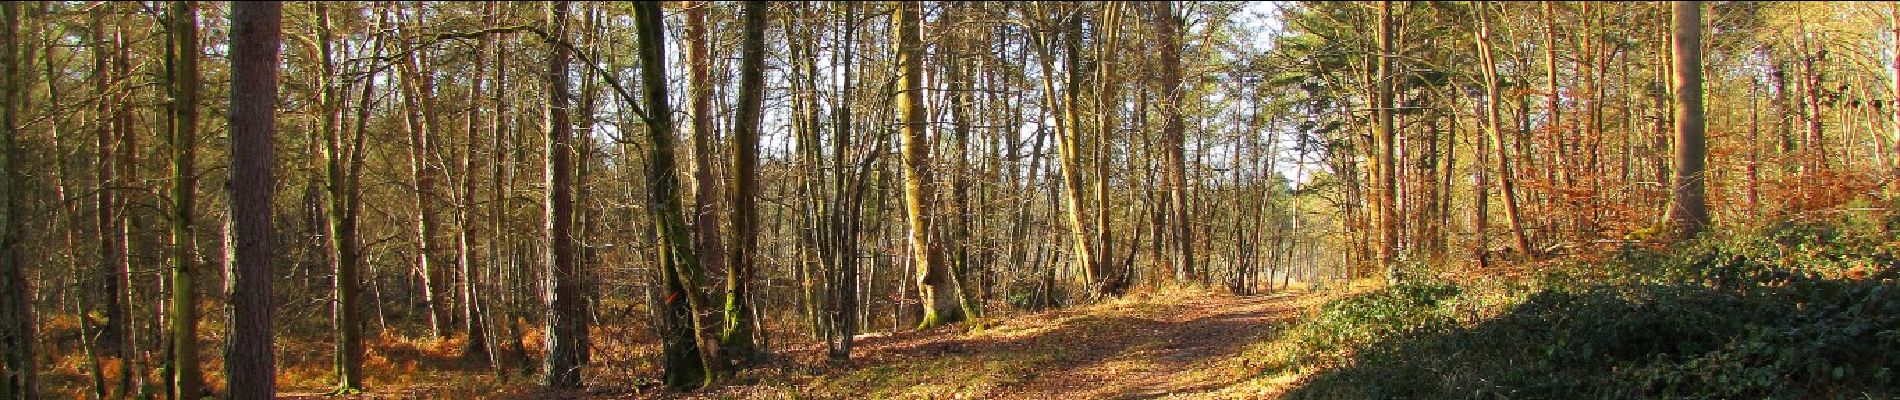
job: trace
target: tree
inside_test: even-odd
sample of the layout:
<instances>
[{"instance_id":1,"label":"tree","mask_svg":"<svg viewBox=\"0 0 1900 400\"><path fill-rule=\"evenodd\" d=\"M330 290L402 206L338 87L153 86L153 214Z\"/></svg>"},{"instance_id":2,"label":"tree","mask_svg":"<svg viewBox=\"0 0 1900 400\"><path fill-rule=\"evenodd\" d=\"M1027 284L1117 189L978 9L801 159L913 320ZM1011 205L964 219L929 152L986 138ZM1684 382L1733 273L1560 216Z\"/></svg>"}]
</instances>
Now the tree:
<instances>
[{"instance_id":1,"label":"tree","mask_svg":"<svg viewBox=\"0 0 1900 400\"><path fill-rule=\"evenodd\" d=\"M1394 37L1396 28L1393 23L1392 0L1380 1L1379 13L1377 65L1374 80L1374 107L1376 151L1378 156L1376 166L1378 185L1378 208L1380 241L1378 251L1380 267L1396 278L1399 240L1398 192L1396 169L1400 166L1396 161L1393 118L1394 92L1393 60L1395 48Z\"/></svg>"},{"instance_id":2,"label":"tree","mask_svg":"<svg viewBox=\"0 0 1900 400\"><path fill-rule=\"evenodd\" d=\"M365 389L362 372L365 350L363 340L362 258L358 230L361 199L360 182L371 101L374 91L374 73L366 74L362 82L354 129L346 135L343 125L346 84L340 80L342 74L338 67L332 18L325 3L317 1L314 5L318 20L316 57L320 60L319 86L316 102L322 113L322 152L324 157L323 196L328 256L334 275L333 323L336 336L335 375L338 382L332 394L355 394ZM371 48L372 57L381 57L383 36L377 35Z\"/></svg>"},{"instance_id":3,"label":"tree","mask_svg":"<svg viewBox=\"0 0 1900 400\"><path fill-rule=\"evenodd\" d=\"M1481 3L1477 8L1479 29L1476 33L1476 41L1481 60L1486 102L1486 126L1497 160L1501 194L1505 205L1507 222L1513 234L1515 250L1522 255L1530 250L1530 245L1521 223L1516 193L1516 178L1512 171L1512 158L1503 139L1500 110L1501 93L1496 61L1491 40L1492 35L1489 17L1489 6ZM1481 191L1478 196L1487 195Z\"/></svg>"},{"instance_id":4,"label":"tree","mask_svg":"<svg viewBox=\"0 0 1900 400\"><path fill-rule=\"evenodd\" d=\"M1673 195L1667 218L1675 234L1685 238L1696 236L1711 222L1707 208L1704 176L1707 160L1707 146L1704 131L1703 88L1701 50L1701 3L1697 1L1674 1L1672 5L1673 40L1672 44L1676 122L1675 127L1675 172L1672 183Z\"/></svg>"},{"instance_id":5,"label":"tree","mask_svg":"<svg viewBox=\"0 0 1900 400\"><path fill-rule=\"evenodd\" d=\"M1041 68L1044 72L1041 78L1046 110L1063 116L1054 119L1053 125L1058 141L1056 147L1061 166L1062 199L1074 249L1071 259L1090 279L1099 269L1089 225L1084 222L1083 200L1084 196L1081 174L1079 128L1074 107L1079 78L1075 76L1079 65L1077 45L1080 28L1077 15L1072 14L1063 18L1070 20L1069 28L1063 34L1066 42L1065 67L1069 75L1064 93L1069 99L1069 107L1063 107L1061 101L1055 94L1052 40L1050 32L1056 29L1041 26L1033 34ZM1037 2L1034 7L1039 19L1044 13L1043 3Z\"/></svg>"},{"instance_id":6,"label":"tree","mask_svg":"<svg viewBox=\"0 0 1900 400\"><path fill-rule=\"evenodd\" d=\"M958 296L957 281L946 264L942 262L940 250L932 240L932 191L925 115L923 111L921 21L918 1L905 1L897 5L892 19L897 36L895 49L899 71L897 108L901 114L902 148L905 199L911 256L918 272L917 280L920 298L924 305L924 316L918 327L924 329L963 321L965 311Z\"/></svg>"},{"instance_id":7,"label":"tree","mask_svg":"<svg viewBox=\"0 0 1900 400\"><path fill-rule=\"evenodd\" d=\"M432 63L428 46L414 47L405 44L403 60L397 61L402 83L403 115L410 138L409 167L413 181L412 198L416 211L414 228L417 247L415 261L422 283L422 295L428 316L430 337L441 338L449 328L449 316L445 302L445 268L439 259L437 238L440 224L435 205L439 202L435 195L441 175L440 163L433 159L437 132L441 127L437 120L435 101L435 69ZM415 4L415 18L422 19L424 11L420 2ZM389 3L389 13L399 13L396 3ZM414 29L400 23L399 28Z\"/></svg>"},{"instance_id":8,"label":"tree","mask_svg":"<svg viewBox=\"0 0 1900 400\"><path fill-rule=\"evenodd\" d=\"M581 367L586 362L588 347L587 316L581 272L575 259L575 243L572 235L573 215L573 127L569 117L569 49L557 43L566 37L567 15L572 3L565 1L548 3L547 20L551 41L547 73L543 77L548 89L548 99L544 127L547 131L545 182L547 189L545 221L548 259L545 275L547 291L547 356L544 361L545 387L568 389L580 388L582 382Z\"/></svg>"},{"instance_id":9,"label":"tree","mask_svg":"<svg viewBox=\"0 0 1900 400\"><path fill-rule=\"evenodd\" d=\"M747 287L754 278L754 253L758 240L756 200L757 194L759 131L764 91L764 40L767 5L764 1L753 0L744 2L744 29L741 48L740 81L738 112L732 131L732 214L734 241L729 257L726 295L723 311L725 323L719 348L725 355L723 362L743 361L757 357L751 327L753 316L747 300Z\"/></svg>"},{"instance_id":10,"label":"tree","mask_svg":"<svg viewBox=\"0 0 1900 400\"><path fill-rule=\"evenodd\" d=\"M0 380L0 399L37 399L36 366L33 343L36 338L24 261L25 210L22 203L26 202L26 175L22 167L24 155L18 115L26 100L21 64L22 45L19 41L19 25L23 19L18 2L0 3L0 96L6 97L0 106L0 292L0 335Z\"/></svg>"},{"instance_id":11,"label":"tree","mask_svg":"<svg viewBox=\"0 0 1900 400\"><path fill-rule=\"evenodd\" d=\"M1202 278L1195 264L1192 205L1188 188L1185 130L1185 116L1182 109L1183 101L1181 74L1181 35L1178 20L1172 8L1172 2L1156 2L1152 17L1160 57L1159 78L1161 113L1164 119L1163 132L1166 187L1169 195L1167 201L1170 241L1174 244L1176 279L1186 281Z\"/></svg>"},{"instance_id":12,"label":"tree","mask_svg":"<svg viewBox=\"0 0 1900 400\"><path fill-rule=\"evenodd\" d=\"M168 77L166 87L169 97L166 118L172 150L171 157L170 227L171 243L169 268L172 284L168 313L169 335L171 343L169 354L171 393L174 399L199 396L203 380L197 354L196 260L194 245L194 201L196 185L195 158L198 113L199 57L201 50L198 41L195 1L173 1L168 15L167 66Z\"/></svg>"},{"instance_id":13,"label":"tree","mask_svg":"<svg viewBox=\"0 0 1900 400\"><path fill-rule=\"evenodd\" d=\"M281 3L274 1L233 2L231 38L232 80L230 121L232 141L230 150L232 215L236 240L230 327L232 338L226 352L225 363L230 399L270 399L274 397L275 367L273 344L271 266L274 253L272 198L275 188L273 145L276 124L277 74L281 24Z\"/></svg>"},{"instance_id":14,"label":"tree","mask_svg":"<svg viewBox=\"0 0 1900 400\"><path fill-rule=\"evenodd\" d=\"M719 181L715 177L717 131L714 126L713 104L714 86L710 72L710 40L707 33L706 10L714 5L707 1L696 1L683 7L685 19L684 39L688 43L684 47L688 73L690 121L693 131L691 140L693 159L694 202L693 211L695 250L701 257L701 265L710 272L724 269L726 253L722 246L718 208Z\"/></svg>"},{"instance_id":15,"label":"tree","mask_svg":"<svg viewBox=\"0 0 1900 400\"><path fill-rule=\"evenodd\" d=\"M663 348L664 381L667 386L679 389L691 389L709 384L714 375L707 370L713 366L702 353L700 345L717 343L701 335L709 331L710 325L701 320L704 300L698 291L702 286L704 272L695 256L677 193L674 135L665 77L665 52L663 16L657 2L646 1L635 4L635 20L641 63L640 76L644 84L643 99L646 103L642 118L647 126L647 199L650 205L649 217L659 242L657 260L665 288L664 295Z\"/></svg>"}]
</instances>

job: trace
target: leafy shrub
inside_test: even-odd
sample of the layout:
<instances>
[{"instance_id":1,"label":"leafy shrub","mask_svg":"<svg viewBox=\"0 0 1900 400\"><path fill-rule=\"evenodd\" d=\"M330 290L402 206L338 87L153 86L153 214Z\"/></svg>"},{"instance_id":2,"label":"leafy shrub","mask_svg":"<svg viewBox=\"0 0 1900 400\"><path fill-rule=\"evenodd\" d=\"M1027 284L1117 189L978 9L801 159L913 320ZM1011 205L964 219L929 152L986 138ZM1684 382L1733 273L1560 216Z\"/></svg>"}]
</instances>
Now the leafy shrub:
<instances>
[{"instance_id":1,"label":"leafy shrub","mask_svg":"<svg viewBox=\"0 0 1900 400\"><path fill-rule=\"evenodd\" d=\"M1900 396L1894 373L1900 361L1900 295L1892 282L1899 277L1885 220L1785 223L1727 237L1714 237L1666 250L1628 249L1606 264L1561 267L1528 284L1406 284L1325 304L1317 316L1292 328L1287 338L1305 352L1293 364L1334 365L1290 393L1293 398L1853 398Z\"/></svg>"}]
</instances>

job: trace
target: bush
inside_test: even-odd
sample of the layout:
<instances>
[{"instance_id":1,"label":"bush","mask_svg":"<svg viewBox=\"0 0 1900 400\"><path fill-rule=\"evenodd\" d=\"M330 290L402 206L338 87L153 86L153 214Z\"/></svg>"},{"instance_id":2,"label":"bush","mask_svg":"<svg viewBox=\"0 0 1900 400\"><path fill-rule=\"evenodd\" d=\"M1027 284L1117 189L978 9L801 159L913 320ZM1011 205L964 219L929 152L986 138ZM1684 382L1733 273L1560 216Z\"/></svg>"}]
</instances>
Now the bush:
<instances>
[{"instance_id":1,"label":"bush","mask_svg":"<svg viewBox=\"0 0 1900 400\"><path fill-rule=\"evenodd\" d=\"M1851 222L1784 224L1726 238L1712 237L1671 250L1628 249L1607 264L1561 267L1528 285L1416 283L1397 286L1327 303L1315 317L1294 327L1288 336L1303 353L1288 365L1334 365L1290 393L1293 398L1814 398L1900 396L1894 374L1900 362L1900 300L1894 289L1895 263L1883 223L1857 224Z\"/></svg>"}]
</instances>

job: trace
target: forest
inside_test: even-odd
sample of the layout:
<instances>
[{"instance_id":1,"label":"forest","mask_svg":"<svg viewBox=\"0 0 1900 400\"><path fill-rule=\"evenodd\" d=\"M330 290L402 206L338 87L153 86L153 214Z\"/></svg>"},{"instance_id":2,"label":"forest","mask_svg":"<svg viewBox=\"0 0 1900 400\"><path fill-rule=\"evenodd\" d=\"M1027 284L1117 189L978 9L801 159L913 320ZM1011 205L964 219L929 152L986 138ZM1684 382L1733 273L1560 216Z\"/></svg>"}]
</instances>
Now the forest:
<instances>
[{"instance_id":1,"label":"forest","mask_svg":"<svg viewBox=\"0 0 1900 400\"><path fill-rule=\"evenodd\" d=\"M1900 389L1900 2L1710 1L771 1L171 1L0 1L0 399L629 398L1291 398L1889 398Z\"/></svg>"}]
</instances>

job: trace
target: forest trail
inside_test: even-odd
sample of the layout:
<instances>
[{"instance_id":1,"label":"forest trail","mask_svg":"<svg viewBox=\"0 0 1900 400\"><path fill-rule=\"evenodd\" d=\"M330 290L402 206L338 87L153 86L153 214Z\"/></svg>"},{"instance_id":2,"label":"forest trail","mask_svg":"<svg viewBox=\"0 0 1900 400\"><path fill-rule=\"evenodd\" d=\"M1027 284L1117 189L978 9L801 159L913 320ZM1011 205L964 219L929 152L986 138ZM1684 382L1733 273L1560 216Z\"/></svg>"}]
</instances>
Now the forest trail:
<instances>
[{"instance_id":1,"label":"forest trail","mask_svg":"<svg viewBox=\"0 0 1900 400\"><path fill-rule=\"evenodd\" d=\"M879 332L860 336L849 364L825 362L823 346L805 343L778 350L779 357L766 365L753 367L711 389L688 393L668 392L651 379L659 374L651 364L596 360L597 375L591 376L585 392L548 392L524 381L478 390L467 383L487 380L482 370L440 371L439 380L386 385L354 398L379 399L453 398L533 399L562 398L603 399L720 399L743 398L786 399L1140 399L1153 398L1242 399L1270 398L1290 388L1293 378L1263 375L1258 357L1264 343L1308 310L1353 290L1334 290L1242 296L1196 291L1133 295L1105 302L1041 312L994 317L923 331ZM334 399L313 391L285 392L285 398Z\"/></svg>"},{"instance_id":2,"label":"forest trail","mask_svg":"<svg viewBox=\"0 0 1900 400\"><path fill-rule=\"evenodd\" d=\"M1077 398L1100 399L1181 398L1269 398L1286 387L1263 380L1258 366L1244 354L1311 308L1337 296L1338 292L1299 293L1249 296L1202 293L1184 293L1155 296L1137 295L1101 304L1023 315L928 331L901 332L894 335L870 335L860 340L852 365L827 367L745 380L692 398L762 397L767 398ZM819 349L792 350L799 363L812 366Z\"/></svg>"}]
</instances>

